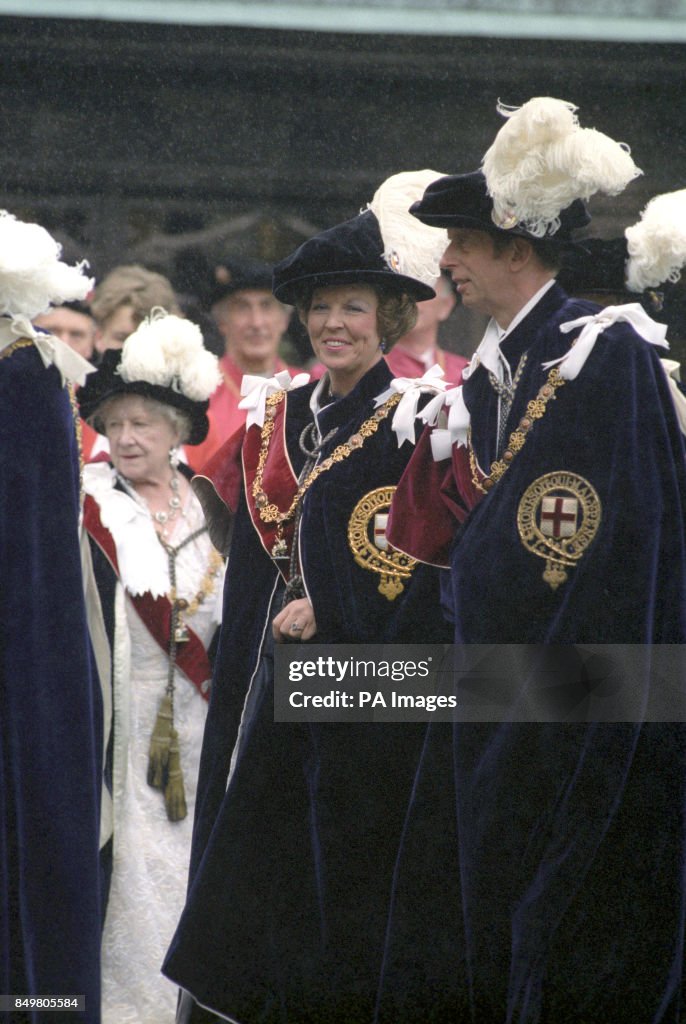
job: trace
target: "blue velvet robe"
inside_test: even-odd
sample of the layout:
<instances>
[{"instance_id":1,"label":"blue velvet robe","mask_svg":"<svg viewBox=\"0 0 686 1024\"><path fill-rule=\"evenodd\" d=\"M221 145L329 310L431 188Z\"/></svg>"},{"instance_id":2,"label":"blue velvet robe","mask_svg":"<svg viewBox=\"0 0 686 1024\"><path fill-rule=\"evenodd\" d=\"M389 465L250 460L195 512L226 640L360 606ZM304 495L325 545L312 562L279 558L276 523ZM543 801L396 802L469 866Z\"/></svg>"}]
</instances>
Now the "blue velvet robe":
<instances>
[{"instance_id":1,"label":"blue velvet robe","mask_svg":"<svg viewBox=\"0 0 686 1024\"><path fill-rule=\"evenodd\" d=\"M393 866L425 727L418 725L274 723L272 677L263 654L283 585L247 511L244 490L237 509L225 593L224 616L203 748L187 904L164 966L165 973L193 995L199 1003L240 1022L314 1021L341 1024L372 1019L380 970ZM301 565L318 624L317 642L440 642L450 638L439 611L438 570L418 566L403 593L392 602L378 592L379 577L356 564L347 543L347 523L358 498L377 487L396 483L412 451L408 443L399 449L388 418L358 452L320 476L306 494L300 528ZM352 393L320 411L322 433L339 428L324 450L323 457L357 431L374 410L373 399L387 387L392 375L383 361L369 371ZM287 395L286 436L288 455L297 474L304 463L298 440L310 417L311 384ZM241 715L240 743L233 751ZM227 789L232 753L235 761Z\"/></svg>"},{"instance_id":2,"label":"blue velvet robe","mask_svg":"<svg viewBox=\"0 0 686 1024\"><path fill-rule=\"evenodd\" d=\"M686 922L686 727L677 721L597 723L574 720L560 722L430 725L418 767L397 866L380 998L380 1021L415 1019L486 1024L676 1024L683 1021L684 926ZM620 323L601 335L579 377L560 388L504 475L457 529L451 552L451 600L457 643L554 645L549 656L574 662L576 644L682 644L686 638L685 475L683 444L656 351ZM541 475L557 471L576 473L594 484L602 504L602 519L594 540L556 591L543 580L544 561L525 548L517 530L517 510L524 491ZM559 324L598 309L567 298L555 285L501 345L514 370L523 351L529 355L507 426L512 431L548 375L540 366L569 350L570 336L559 333ZM471 414L473 441L480 465L487 470L495 455L496 397L482 367L465 384L464 397ZM657 681L637 672L638 699L649 701ZM423 848L427 862L418 873L417 850ZM409 939L415 940L416 957L406 957Z\"/></svg>"},{"instance_id":3,"label":"blue velvet robe","mask_svg":"<svg viewBox=\"0 0 686 1024\"><path fill-rule=\"evenodd\" d=\"M98 860L99 818L102 772L102 707L87 632L78 541L79 483L75 426L68 395L54 366L46 369L33 345L0 357L0 770L0 990L3 994L86 995L86 1014L60 1013L54 1009L14 1015L13 1021L100 1021L100 976L101 902Z\"/></svg>"}]
</instances>

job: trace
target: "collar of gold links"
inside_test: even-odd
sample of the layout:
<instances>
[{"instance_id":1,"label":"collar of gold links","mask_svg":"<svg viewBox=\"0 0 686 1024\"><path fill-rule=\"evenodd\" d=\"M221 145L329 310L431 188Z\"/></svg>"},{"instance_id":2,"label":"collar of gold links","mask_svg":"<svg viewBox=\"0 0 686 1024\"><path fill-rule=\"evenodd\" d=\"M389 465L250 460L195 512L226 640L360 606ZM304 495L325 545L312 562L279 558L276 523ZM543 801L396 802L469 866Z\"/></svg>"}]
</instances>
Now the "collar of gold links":
<instances>
[{"instance_id":1,"label":"collar of gold links","mask_svg":"<svg viewBox=\"0 0 686 1024\"><path fill-rule=\"evenodd\" d=\"M488 492L506 472L517 454L524 446L534 422L544 416L548 402L555 397L556 391L565 384L565 380L561 377L558 367L550 369L546 382L540 388L536 397L528 403L525 415L521 418L517 427L511 434L507 446L503 452L502 457L491 464L490 473L481 479L479 477L479 470L471 440L471 427L467 440L472 481L475 487L483 493Z\"/></svg>"},{"instance_id":2,"label":"collar of gold links","mask_svg":"<svg viewBox=\"0 0 686 1024\"><path fill-rule=\"evenodd\" d=\"M337 446L329 456L316 465L301 484L294 496L288 509L281 511L276 504L271 503L263 488L263 476L271 439L274 429L277 406L284 399L285 391L279 391L268 397L266 401L265 421L261 433L261 442L256 473L252 485L252 494L255 506L262 521L268 523L277 523L279 530L294 517L298 505L306 492L319 476L326 472L335 464L345 460L355 451L361 449L367 439L375 434L380 424L389 414L401 398L401 394L394 394L368 418L346 442Z\"/></svg>"}]
</instances>

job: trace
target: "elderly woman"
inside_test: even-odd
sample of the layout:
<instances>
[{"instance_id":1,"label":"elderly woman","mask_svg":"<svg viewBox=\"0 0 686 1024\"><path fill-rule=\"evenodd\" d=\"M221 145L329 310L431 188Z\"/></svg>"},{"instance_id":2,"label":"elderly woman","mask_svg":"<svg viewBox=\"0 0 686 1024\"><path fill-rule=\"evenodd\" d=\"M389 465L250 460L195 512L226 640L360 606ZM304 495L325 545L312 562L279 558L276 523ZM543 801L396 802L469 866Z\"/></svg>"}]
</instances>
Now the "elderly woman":
<instances>
[{"instance_id":1,"label":"elderly woman","mask_svg":"<svg viewBox=\"0 0 686 1024\"><path fill-rule=\"evenodd\" d=\"M433 296L433 289L406 268L403 242L391 243L383 185L369 210L305 243L274 270L274 295L296 305L308 330L315 356L328 370L320 381L307 385L282 378L247 388L248 428L231 440L198 482L218 541L233 527L223 629L203 750L188 901L163 970L183 987L181 1020L204 1020L202 1006L239 1023L370 1020L383 954L387 899L422 726L369 723L274 723L272 646L274 642L361 643L432 643L447 639L439 607L439 572L411 561L384 545L383 524L392 494L412 451L396 416L401 400L383 355L414 321L416 302ZM436 278L436 263L424 249L426 234L411 231L401 216L398 235L423 258L428 282ZM434 172L391 178L385 188L402 190L396 205L406 212L415 189Z\"/></svg>"},{"instance_id":2,"label":"elderly woman","mask_svg":"<svg viewBox=\"0 0 686 1024\"><path fill-rule=\"evenodd\" d=\"M179 444L202 440L207 431L207 399L217 382L216 358L205 351L196 325L160 311L139 327L121 349L106 352L100 368L78 394L82 415L108 437L111 461L88 464L84 469L84 521L91 543L101 602L112 648L113 731L109 751L114 814L113 865L103 944L103 1020L112 1024L153 1024L174 1019L176 991L159 973L160 963L183 903L198 765L211 673L207 650L219 623L223 560L210 543L201 507L190 489L187 471L176 455Z\"/></svg>"}]
</instances>

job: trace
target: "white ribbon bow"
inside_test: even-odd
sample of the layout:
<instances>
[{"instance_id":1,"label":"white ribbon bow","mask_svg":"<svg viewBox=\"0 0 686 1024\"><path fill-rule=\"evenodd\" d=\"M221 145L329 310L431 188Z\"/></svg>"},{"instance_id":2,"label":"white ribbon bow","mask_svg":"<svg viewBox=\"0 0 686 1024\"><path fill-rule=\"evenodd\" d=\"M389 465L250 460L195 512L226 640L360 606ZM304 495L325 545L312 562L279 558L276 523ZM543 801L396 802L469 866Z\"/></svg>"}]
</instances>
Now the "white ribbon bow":
<instances>
[{"instance_id":1,"label":"white ribbon bow","mask_svg":"<svg viewBox=\"0 0 686 1024\"><path fill-rule=\"evenodd\" d=\"M270 378L247 374L243 376L240 391L242 398L238 405L240 409L248 410L246 421L246 428L250 428L255 423L261 428L264 424L266 403L266 398L280 390L289 391L308 383L310 378L308 373L300 373L292 378L287 370L279 372Z\"/></svg>"},{"instance_id":2,"label":"white ribbon bow","mask_svg":"<svg viewBox=\"0 0 686 1024\"><path fill-rule=\"evenodd\" d=\"M71 382L83 385L88 374L96 371L95 367L59 338L53 335L37 331L26 316L16 315L9 321L3 321L9 328L9 334L0 340L0 350L11 344L18 338L27 338L32 340L46 368L54 364L60 373L62 383Z\"/></svg>"},{"instance_id":3,"label":"white ribbon bow","mask_svg":"<svg viewBox=\"0 0 686 1024\"><path fill-rule=\"evenodd\" d=\"M431 445L434 461L440 461L451 456L452 447L455 443L459 446L465 446L467 442L467 437L470 424L470 415L463 398L463 386L459 385L437 396L425 406L419 416L425 423L434 427L431 434ZM445 408L449 409L446 428L436 427L441 411Z\"/></svg>"},{"instance_id":4,"label":"white ribbon bow","mask_svg":"<svg viewBox=\"0 0 686 1024\"><path fill-rule=\"evenodd\" d=\"M393 395L398 393L402 396L397 406L392 422L392 428L398 439L398 448L407 440L414 445L415 439L414 422L418 415L417 410L419 398L422 393L442 393L448 386L448 382L443 379L444 371L438 364L434 364L421 378L393 378L388 389L375 398L375 407L379 407Z\"/></svg>"},{"instance_id":5,"label":"white ribbon bow","mask_svg":"<svg viewBox=\"0 0 686 1024\"><path fill-rule=\"evenodd\" d=\"M619 306L608 306L596 314L582 317L560 325L560 331L566 334L582 326L581 332L573 345L567 353L558 359L542 364L545 370L559 364L561 377L566 380L574 380L582 369L592 350L599 335L607 328L618 322L626 322L648 343L667 348L666 335L667 327L649 317L638 302Z\"/></svg>"}]
</instances>

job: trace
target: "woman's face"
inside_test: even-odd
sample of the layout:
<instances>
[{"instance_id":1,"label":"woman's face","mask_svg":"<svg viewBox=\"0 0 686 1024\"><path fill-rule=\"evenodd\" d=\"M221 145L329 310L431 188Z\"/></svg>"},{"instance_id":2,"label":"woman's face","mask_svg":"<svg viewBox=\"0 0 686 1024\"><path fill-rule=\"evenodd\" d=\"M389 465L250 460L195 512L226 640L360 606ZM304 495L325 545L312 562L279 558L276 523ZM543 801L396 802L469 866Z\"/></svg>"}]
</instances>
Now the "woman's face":
<instances>
[{"instance_id":1,"label":"woman's face","mask_svg":"<svg viewBox=\"0 0 686 1024\"><path fill-rule=\"evenodd\" d=\"M378 297L373 288L363 284L352 284L319 288L314 291L306 320L307 328L315 356L328 369L333 392L340 395L347 394L373 365L381 359L380 340L378 333L377 318Z\"/></svg>"},{"instance_id":2,"label":"woman's face","mask_svg":"<svg viewBox=\"0 0 686 1024\"><path fill-rule=\"evenodd\" d=\"M134 485L166 479L169 474L169 450L179 443L179 435L165 415L141 397L136 395L125 395L113 399L108 402L102 414L104 429L110 445L111 459L116 469Z\"/></svg>"}]
</instances>

